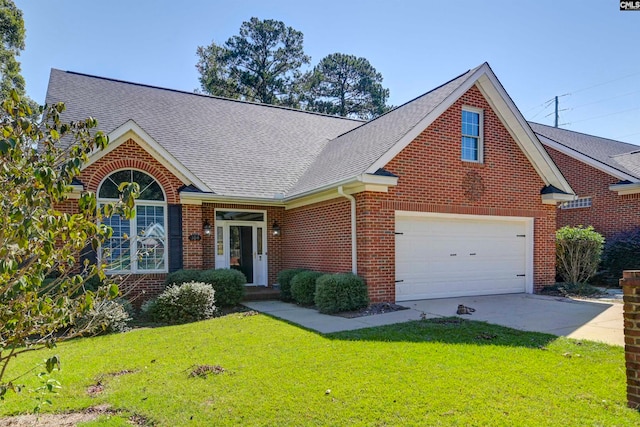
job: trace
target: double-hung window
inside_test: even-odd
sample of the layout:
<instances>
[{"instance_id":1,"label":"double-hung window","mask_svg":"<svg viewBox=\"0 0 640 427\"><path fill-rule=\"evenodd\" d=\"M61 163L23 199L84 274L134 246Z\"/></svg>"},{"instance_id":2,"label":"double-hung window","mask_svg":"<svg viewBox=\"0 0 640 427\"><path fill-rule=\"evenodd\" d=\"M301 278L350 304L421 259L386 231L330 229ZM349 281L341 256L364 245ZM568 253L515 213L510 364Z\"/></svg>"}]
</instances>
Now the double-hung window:
<instances>
[{"instance_id":1,"label":"double-hung window","mask_svg":"<svg viewBox=\"0 0 640 427\"><path fill-rule=\"evenodd\" d=\"M462 112L462 130L461 153L461 159L465 161L476 162L482 162L483 148L482 110L468 107L463 107Z\"/></svg>"},{"instance_id":2,"label":"double-hung window","mask_svg":"<svg viewBox=\"0 0 640 427\"><path fill-rule=\"evenodd\" d=\"M115 172L107 177L100 186L98 192L98 201L101 205L119 200L120 194L117 187L124 182L136 182L140 189L140 194L135 203L135 217L127 219L117 214L103 219L103 223L113 229L112 237L101 248L101 259L107 266L107 272L116 273L136 273L167 272L167 235L166 231L167 217L167 207L165 195L158 182L148 174L137 170L128 169Z\"/></svg>"}]
</instances>

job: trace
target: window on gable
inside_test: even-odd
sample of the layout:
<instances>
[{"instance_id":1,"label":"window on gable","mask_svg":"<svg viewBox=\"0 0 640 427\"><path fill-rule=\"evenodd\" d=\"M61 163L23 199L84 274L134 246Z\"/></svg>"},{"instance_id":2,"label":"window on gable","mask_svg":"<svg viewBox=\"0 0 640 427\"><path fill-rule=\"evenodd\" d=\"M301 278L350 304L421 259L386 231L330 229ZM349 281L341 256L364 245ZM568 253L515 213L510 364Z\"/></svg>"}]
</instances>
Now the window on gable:
<instances>
[{"instance_id":1,"label":"window on gable","mask_svg":"<svg viewBox=\"0 0 640 427\"><path fill-rule=\"evenodd\" d=\"M127 272L138 273L167 271L167 243L166 222L167 206L164 194L158 182L148 174L136 170L128 169L115 172L105 179L98 190L98 201L101 205L118 200L120 195L117 187L123 182L137 182L140 188L140 194L135 203L136 214L134 218L127 219L115 214L109 218L105 218L103 223L113 229L113 235L102 247L100 256L107 265L107 272Z\"/></svg>"},{"instance_id":2,"label":"window on gable","mask_svg":"<svg viewBox=\"0 0 640 427\"><path fill-rule=\"evenodd\" d=\"M465 161L478 162L482 162L482 111L468 108L463 108L462 113L462 130L461 153L461 159Z\"/></svg>"},{"instance_id":3,"label":"window on gable","mask_svg":"<svg viewBox=\"0 0 640 427\"><path fill-rule=\"evenodd\" d=\"M564 202L560 205L561 210L562 209L569 209L588 208L592 206L592 198L590 197L580 197L575 200Z\"/></svg>"}]
</instances>

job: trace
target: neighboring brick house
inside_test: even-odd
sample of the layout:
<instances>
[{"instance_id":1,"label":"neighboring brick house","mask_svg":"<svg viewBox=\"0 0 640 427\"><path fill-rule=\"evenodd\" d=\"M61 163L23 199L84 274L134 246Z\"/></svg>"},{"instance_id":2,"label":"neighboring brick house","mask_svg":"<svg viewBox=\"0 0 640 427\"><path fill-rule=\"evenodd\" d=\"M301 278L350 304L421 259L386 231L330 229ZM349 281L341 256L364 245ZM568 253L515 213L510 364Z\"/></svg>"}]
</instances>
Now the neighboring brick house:
<instances>
[{"instance_id":1,"label":"neighboring brick house","mask_svg":"<svg viewBox=\"0 0 640 427\"><path fill-rule=\"evenodd\" d=\"M530 125L578 196L576 200L564 203L559 206L557 217L558 227L566 226L591 225L606 238L610 238L621 232L637 229L640 225L640 146L530 122Z\"/></svg>"},{"instance_id":2,"label":"neighboring brick house","mask_svg":"<svg viewBox=\"0 0 640 427\"><path fill-rule=\"evenodd\" d=\"M369 122L364 122L277 107L181 92L52 69L47 101L67 103L66 121L95 116L111 141L108 150L94 154L80 176L75 192L90 190L106 201L117 197L117 183L134 179L145 189L137 202L138 213L134 221L112 218L109 223L114 229L110 259L104 259L114 273L132 273L151 295L159 291L166 272L181 268L239 268L253 285L272 286L280 269L300 267L329 272L355 272L365 279L373 302L515 292L532 292L555 281L556 204L573 198L574 193L486 63ZM135 246L138 256L130 257L129 248Z\"/></svg>"}]
</instances>

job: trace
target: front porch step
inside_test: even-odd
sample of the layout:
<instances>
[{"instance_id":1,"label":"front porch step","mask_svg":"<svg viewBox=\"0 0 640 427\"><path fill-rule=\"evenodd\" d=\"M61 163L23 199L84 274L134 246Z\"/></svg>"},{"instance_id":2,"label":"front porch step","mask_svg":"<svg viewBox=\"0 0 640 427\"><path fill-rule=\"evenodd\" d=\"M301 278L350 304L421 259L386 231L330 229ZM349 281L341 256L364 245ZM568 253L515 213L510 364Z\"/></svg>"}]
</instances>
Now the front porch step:
<instances>
[{"instance_id":1,"label":"front porch step","mask_svg":"<svg viewBox=\"0 0 640 427\"><path fill-rule=\"evenodd\" d=\"M276 300L280 299L280 290L272 287L256 286L247 286L245 295L242 301L255 301L272 300Z\"/></svg>"}]
</instances>

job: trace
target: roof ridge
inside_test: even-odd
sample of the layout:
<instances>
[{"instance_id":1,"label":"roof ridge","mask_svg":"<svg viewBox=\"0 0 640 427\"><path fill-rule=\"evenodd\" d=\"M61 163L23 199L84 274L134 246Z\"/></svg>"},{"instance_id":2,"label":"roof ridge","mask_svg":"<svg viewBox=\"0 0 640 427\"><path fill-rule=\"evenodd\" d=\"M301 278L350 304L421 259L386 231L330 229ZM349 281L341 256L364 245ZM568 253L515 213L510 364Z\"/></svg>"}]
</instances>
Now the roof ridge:
<instances>
[{"instance_id":1,"label":"roof ridge","mask_svg":"<svg viewBox=\"0 0 640 427\"><path fill-rule=\"evenodd\" d=\"M304 113L324 117L346 120L356 122L365 123L368 121L357 119L304 110L291 107L276 105L244 100L230 98L207 94L176 89L153 85L106 77L73 71L56 69L52 69L60 72L112 82L126 84L141 87L166 91L187 95L191 95L206 98L215 99L263 107L279 109L293 112Z\"/></svg>"},{"instance_id":2,"label":"roof ridge","mask_svg":"<svg viewBox=\"0 0 640 427\"><path fill-rule=\"evenodd\" d=\"M528 121L528 123L546 127L547 128L578 134L586 136L600 139L610 141L635 147L640 147L638 145L622 141L596 135L590 134L583 132L566 129L548 125L531 121ZM640 148L636 149L640 151Z\"/></svg>"}]
</instances>

